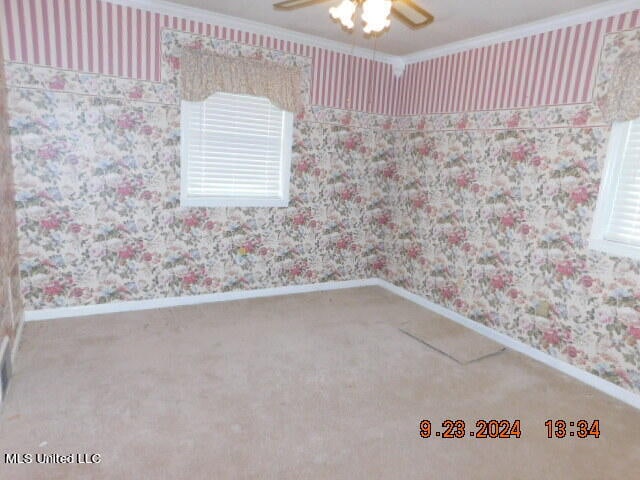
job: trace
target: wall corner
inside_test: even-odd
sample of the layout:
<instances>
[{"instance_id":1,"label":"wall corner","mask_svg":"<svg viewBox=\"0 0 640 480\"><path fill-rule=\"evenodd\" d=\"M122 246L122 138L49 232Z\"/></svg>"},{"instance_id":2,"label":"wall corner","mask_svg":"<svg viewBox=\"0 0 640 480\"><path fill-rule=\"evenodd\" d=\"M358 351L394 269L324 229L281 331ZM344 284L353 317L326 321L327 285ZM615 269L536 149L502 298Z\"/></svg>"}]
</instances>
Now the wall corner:
<instances>
[{"instance_id":1,"label":"wall corner","mask_svg":"<svg viewBox=\"0 0 640 480\"><path fill-rule=\"evenodd\" d=\"M406 64L405 60L401 57L396 57L391 60L391 62L393 74L396 78L402 77L404 73L406 65Z\"/></svg>"}]
</instances>

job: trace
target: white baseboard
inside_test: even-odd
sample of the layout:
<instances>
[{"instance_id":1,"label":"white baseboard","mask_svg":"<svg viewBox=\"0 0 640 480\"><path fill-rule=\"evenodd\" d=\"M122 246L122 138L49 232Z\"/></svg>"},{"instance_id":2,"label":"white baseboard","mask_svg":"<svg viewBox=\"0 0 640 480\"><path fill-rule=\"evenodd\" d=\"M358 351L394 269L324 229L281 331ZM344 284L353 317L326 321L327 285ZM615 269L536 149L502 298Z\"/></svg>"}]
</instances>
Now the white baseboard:
<instances>
[{"instance_id":1,"label":"white baseboard","mask_svg":"<svg viewBox=\"0 0 640 480\"><path fill-rule=\"evenodd\" d=\"M324 291L362 287L378 285L378 278L343 281L336 281L314 284L295 285L251 290L224 292L209 294L154 299L79 306L25 311L25 322L39 321L95 315L145 310L237 300Z\"/></svg>"},{"instance_id":2,"label":"white baseboard","mask_svg":"<svg viewBox=\"0 0 640 480\"><path fill-rule=\"evenodd\" d=\"M134 311L255 298L373 286L378 286L462 325L492 340L572 377L600 391L636 408L640 409L640 396L588 372L567 363L517 340L419 296L379 278L371 278L359 280L330 282L242 291L237 291L200 295L114 303L84 306L57 308L25 312L25 321L39 321L102 314Z\"/></svg>"},{"instance_id":3,"label":"white baseboard","mask_svg":"<svg viewBox=\"0 0 640 480\"><path fill-rule=\"evenodd\" d=\"M567 363L506 335L428 300L403 288L394 285L384 280L378 280L377 284L385 289L468 328L494 341L568 375L600 391L636 408L640 409L640 396L599 377Z\"/></svg>"}]
</instances>

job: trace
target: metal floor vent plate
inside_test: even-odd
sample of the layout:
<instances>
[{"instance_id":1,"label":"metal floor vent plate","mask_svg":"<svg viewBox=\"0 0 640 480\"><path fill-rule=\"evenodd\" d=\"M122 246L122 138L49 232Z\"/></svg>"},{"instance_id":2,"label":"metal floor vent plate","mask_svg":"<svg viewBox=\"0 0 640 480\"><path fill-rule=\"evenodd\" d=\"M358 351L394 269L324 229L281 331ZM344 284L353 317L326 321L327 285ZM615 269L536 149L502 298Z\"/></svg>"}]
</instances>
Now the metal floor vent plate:
<instances>
[{"instance_id":1,"label":"metal floor vent plate","mask_svg":"<svg viewBox=\"0 0 640 480\"><path fill-rule=\"evenodd\" d=\"M0 347L0 404L4 400L8 387L9 381L11 374L11 357L10 352L8 347L9 343L8 338L4 338Z\"/></svg>"},{"instance_id":2,"label":"metal floor vent plate","mask_svg":"<svg viewBox=\"0 0 640 480\"><path fill-rule=\"evenodd\" d=\"M424 317L408 321L400 327L401 331L418 341L463 365L471 363L503 352L505 347L483 336L444 317L434 314L429 314Z\"/></svg>"}]
</instances>

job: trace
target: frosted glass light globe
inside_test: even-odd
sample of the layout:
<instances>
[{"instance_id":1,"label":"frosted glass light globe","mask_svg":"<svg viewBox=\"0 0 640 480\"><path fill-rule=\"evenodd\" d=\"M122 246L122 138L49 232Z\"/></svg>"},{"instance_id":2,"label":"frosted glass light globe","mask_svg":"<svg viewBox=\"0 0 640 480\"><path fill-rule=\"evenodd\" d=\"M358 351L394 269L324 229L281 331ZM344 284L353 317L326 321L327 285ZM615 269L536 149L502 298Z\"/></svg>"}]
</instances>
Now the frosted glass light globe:
<instances>
[{"instance_id":1,"label":"frosted glass light globe","mask_svg":"<svg viewBox=\"0 0 640 480\"><path fill-rule=\"evenodd\" d=\"M348 29L352 29L354 26L353 17L355 13L357 6L356 2L351 0L343 0L341 4L336 7L329 8L329 12L332 18L340 20L341 24Z\"/></svg>"},{"instance_id":2,"label":"frosted glass light globe","mask_svg":"<svg viewBox=\"0 0 640 480\"><path fill-rule=\"evenodd\" d=\"M362 7L363 10L362 19L365 23L364 30L365 33L379 32L390 26L390 21L389 17L392 6L392 0L366 0Z\"/></svg>"}]
</instances>

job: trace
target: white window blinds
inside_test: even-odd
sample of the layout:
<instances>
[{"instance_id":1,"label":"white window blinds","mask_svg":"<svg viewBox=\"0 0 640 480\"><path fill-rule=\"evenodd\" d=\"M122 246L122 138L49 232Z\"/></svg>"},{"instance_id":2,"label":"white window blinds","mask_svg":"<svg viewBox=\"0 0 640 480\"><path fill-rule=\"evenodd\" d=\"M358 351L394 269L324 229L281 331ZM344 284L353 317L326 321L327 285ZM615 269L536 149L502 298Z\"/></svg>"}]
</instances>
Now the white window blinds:
<instances>
[{"instance_id":1,"label":"white window blinds","mask_svg":"<svg viewBox=\"0 0 640 480\"><path fill-rule=\"evenodd\" d=\"M609 141L608 150L590 240L590 248L618 256L640 259L640 118L633 121L614 123Z\"/></svg>"},{"instance_id":2,"label":"white window blinds","mask_svg":"<svg viewBox=\"0 0 640 480\"><path fill-rule=\"evenodd\" d=\"M604 235L606 240L640 247L640 119L625 124L626 130L620 155L618 172L616 176L614 198L609 223Z\"/></svg>"},{"instance_id":3,"label":"white window blinds","mask_svg":"<svg viewBox=\"0 0 640 480\"><path fill-rule=\"evenodd\" d=\"M182 204L189 206L285 206L288 202L288 191L291 145L292 115L274 106L266 98L224 93L216 93L203 102L182 102L182 145L181 172Z\"/></svg>"}]
</instances>

